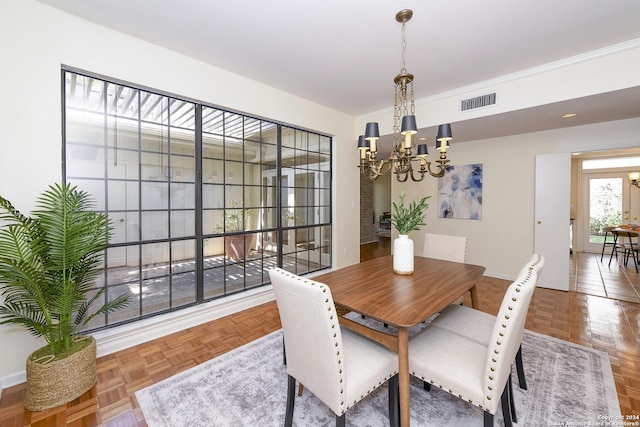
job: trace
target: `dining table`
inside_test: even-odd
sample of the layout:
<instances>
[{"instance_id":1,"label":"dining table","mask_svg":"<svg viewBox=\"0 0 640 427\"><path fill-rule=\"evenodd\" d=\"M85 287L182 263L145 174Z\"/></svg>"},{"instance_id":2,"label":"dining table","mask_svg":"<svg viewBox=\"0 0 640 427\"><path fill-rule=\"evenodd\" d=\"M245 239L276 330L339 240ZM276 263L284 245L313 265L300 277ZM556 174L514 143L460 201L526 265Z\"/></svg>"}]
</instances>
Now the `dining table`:
<instances>
[{"instance_id":1,"label":"dining table","mask_svg":"<svg viewBox=\"0 0 640 427\"><path fill-rule=\"evenodd\" d=\"M395 327L397 334L386 333L341 316L339 321L342 326L375 340L398 354L400 417L401 426L406 427L410 426L410 381L408 345L409 341L409 329L437 313L468 291L471 293L472 306L478 309L478 301L476 284L484 274L485 267L418 256L414 257L414 274L406 275L394 273L392 265L393 261L392 254L342 268L314 277L314 280L327 284L331 290L335 305L344 312L352 311L364 316Z\"/></svg>"}]
</instances>

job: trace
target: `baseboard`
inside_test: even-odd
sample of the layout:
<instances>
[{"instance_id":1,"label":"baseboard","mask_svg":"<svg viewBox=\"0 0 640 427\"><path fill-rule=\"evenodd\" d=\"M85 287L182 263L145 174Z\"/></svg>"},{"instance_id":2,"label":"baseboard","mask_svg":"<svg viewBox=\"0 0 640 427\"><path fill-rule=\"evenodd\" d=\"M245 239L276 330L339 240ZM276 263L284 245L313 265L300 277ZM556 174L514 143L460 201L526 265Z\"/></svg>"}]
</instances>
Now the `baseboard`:
<instances>
[{"instance_id":1,"label":"baseboard","mask_svg":"<svg viewBox=\"0 0 640 427\"><path fill-rule=\"evenodd\" d=\"M130 324L98 332L92 335L96 338L97 346L97 358L164 336L226 316L265 303L275 300L272 286L269 285L189 308L164 315L157 316Z\"/></svg>"},{"instance_id":2,"label":"baseboard","mask_svg":"<svg viewBox=\"0 0 640 427\"><path fill-rule=\"evenodd\" d=\"M97 357L103 356L189 328L275 300L275 297L272 286L268 285L175 312L161 315L129 324L94 333L97 347ZM23 371L0 378L0 397L3 388L10 387L26 381L26 371Z\"/></svg>"}]
</instances>

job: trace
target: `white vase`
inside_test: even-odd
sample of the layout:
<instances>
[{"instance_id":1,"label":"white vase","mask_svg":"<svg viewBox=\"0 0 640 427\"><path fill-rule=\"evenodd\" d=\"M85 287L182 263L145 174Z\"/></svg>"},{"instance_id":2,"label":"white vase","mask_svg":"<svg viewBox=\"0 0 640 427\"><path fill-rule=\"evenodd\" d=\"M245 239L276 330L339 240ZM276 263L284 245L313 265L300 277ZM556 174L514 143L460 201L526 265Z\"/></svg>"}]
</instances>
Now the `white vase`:
<instances>
[{"instance_id":1,"label":"white vase","mask_svg":"<svg viewBox=\"0 0 640 427\"><path fill-rule=\"evenodd\" d=\"M399 238L394 239L393 254L393 269L396 274L409 275L413 274L414 270L414 242L406 235L399 235Z\"/></svg>"}]
</instances>

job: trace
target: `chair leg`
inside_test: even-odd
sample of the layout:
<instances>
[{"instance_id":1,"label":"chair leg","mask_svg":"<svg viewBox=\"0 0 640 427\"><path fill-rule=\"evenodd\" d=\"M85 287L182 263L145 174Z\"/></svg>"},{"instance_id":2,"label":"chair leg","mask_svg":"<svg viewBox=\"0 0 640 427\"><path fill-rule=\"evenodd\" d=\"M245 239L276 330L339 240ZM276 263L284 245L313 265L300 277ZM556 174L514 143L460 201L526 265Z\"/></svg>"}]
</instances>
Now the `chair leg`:
<instances>
[{"instance_id":1,"label":"chair leg","mask_svg":"<svg viewBox=\"0 0 640 427\"><path fill-rule=\"evenodd\" d=\"M510 409L509 398L509 388L506 384L501 397L501 402L502 410L504 421L504 427L512 427L512 422Z\"/></svg>"},{"instance_id":2,"label":"chair leg","mask_svg":"<svg viewBox=\"0 0 640 427\"><path fill-rule=\"evenodd\" d=\"M295 378L288 374L287 398L285 419L284 426L287 427L292 427L293 414L294 410L295 399L296 389L295 391L296 382Z\"/></svg>"},{"instance_id":3,"label":"chair leg","mask_svg":"<svg viewBox=\"0 0 640 427\"><path fill-rule=\"evenodd\" d=\"M614 240L612 248L613 248L610 256L609 263L608 265L610 266L614 253L616 257L616 259L618 258L617 247L617 234L614 234Z\"/></svg>"},{"instance_id":4,"label":"chair leg","mask_svg":"<svg viewBox=\"0 0 640 427\"><path fill-rule=\"evenodd\" d=\"M388 384L389 402L388 401L389 409L389 422L391 427L399 427L400 423L399 404L399 377L397 373L395 376L388 380Z\"/></svg>"},{"instance_id":5,"label":"chair leg","mask_svg":"<svg viewBox=\"0 0 640 427\"><path fill-rule=\"evenodd\" d=\"M423 381L423 389L426 391L430 391L431 389L431 384L426 381Z\"/></svg>"},{"instance_id":6,"label":"chair leg","mask_svg":"<svg viewBox=\"0 0 640 427\"><path fill-rule=\"evenodd\" d=\"M486 411L484 411L484 427L493 427L494 423L494 416L490 413Z\"/></svg>"},{"instance_id":7,"label":"chair leg","mask_svg":"<svg viewBox=\"0 0 640 427\"><path fill-rule=\"evenodd\" d=\"M286 352L284 338L283 336L283 363L286 367L287 362L286 359Z\"/></svg>"},{"instance_id":8,"label":"chair leg","mask_svg":"<svg viewBox=\"0 0 640 427\"><path fill-rule=\"evenodd\" d=\"M526 380L523 366L522 353L522 349L521 344L516 355L516 366L519 383L520 388L527 391L527 387Z\"/></svg>"},{"instance_id":9,"label":"chair leg","mask_svg":"<svg viewBox=\"0 0 640 427\"><path fill-rule=\"evenodd\" d=\"M345 427L346 425L346 415L344 414L341 416L337 416L336 414L336 427Z\"/></svg>"},{"instance_id":10,"label":"chair leg","mask_svg":"<svg viewBox=\"0 0 640 427\"><path fill-rule=\"evenodd\" d=\"M510 413L513 423L517 423L517 417L515 404L515 400L513 391L512 380L512 376L510 375L509 374L508 387L509 403Z\"/></svg>"},{"instance_id":11,"label":"chair leg","mask_svg":"<svg viewBox=\"0 0 640 427\"><path fill-rule=\"evenodd\" d=\"M636 256L636 251L632 246L632 249L628 252L631 252L632 257L635 267L637 274L638 272L638 259Z\"/></svg>"}]
</instances>

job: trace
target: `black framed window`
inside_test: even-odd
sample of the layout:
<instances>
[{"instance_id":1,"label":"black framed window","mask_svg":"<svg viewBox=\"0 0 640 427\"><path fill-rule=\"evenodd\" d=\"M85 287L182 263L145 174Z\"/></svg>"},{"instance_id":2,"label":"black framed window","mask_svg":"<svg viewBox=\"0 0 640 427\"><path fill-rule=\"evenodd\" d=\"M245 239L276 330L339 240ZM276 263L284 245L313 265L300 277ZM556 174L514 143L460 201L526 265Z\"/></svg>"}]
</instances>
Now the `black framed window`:
<instances>
[{"instance_id":1,"label":"black framed window","mask_svg":"<svg viewBox=\"0 0 640 427\"><path fill-rule=\"evenodd\" d=\"M268 284L268 270L276 265L299 275L331 267L331 137L190 100L74 70L64 69L63 74L63 175L66 180L89 192L111 219L114 230L105 258L104 270L96 286L108 285L107 299L127 292L132 301L126 309L94 320L90 329L98 329L182 308Z\"/></svg>"}]
</instances>

